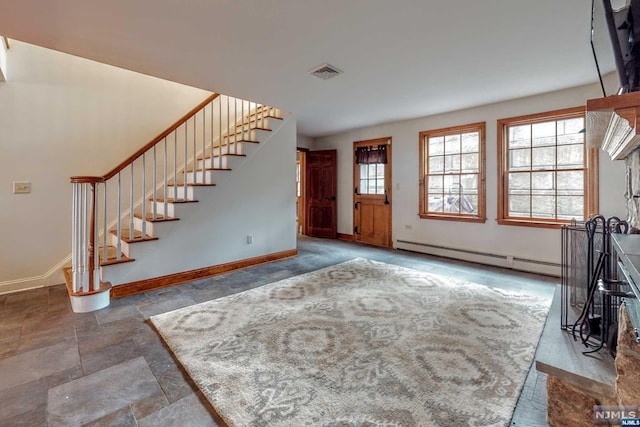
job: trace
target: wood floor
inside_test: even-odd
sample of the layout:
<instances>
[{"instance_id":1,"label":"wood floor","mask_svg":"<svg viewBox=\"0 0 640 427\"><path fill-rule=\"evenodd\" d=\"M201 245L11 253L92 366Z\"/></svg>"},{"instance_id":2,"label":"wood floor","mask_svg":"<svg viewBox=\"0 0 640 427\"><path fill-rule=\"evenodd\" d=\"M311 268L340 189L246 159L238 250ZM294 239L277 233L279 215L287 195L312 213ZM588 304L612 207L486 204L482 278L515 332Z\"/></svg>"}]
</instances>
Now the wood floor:
<instances>
[{"instance_id":1,"label":"wood floor","mask_svg":"<svg viewBox=\"0 0 640 427\"><path fill-rule=\"evenodd\" d=\"M299 238L297 257L172 287L114 300L108 308L93 313L75 314L71 312L64 285L0 296L0 426L65 426L78 425L103 426L198 426L217 425L212 411L180 368L146 320L149 316L232 294L357 257L362 257L533 295L552 296L559 279L437 258L403 251L371 247L345 241ZM510 425L532 427L546 426L546 404L545 377L533 368L530 372Z\"/></svg>"}]
</instances>

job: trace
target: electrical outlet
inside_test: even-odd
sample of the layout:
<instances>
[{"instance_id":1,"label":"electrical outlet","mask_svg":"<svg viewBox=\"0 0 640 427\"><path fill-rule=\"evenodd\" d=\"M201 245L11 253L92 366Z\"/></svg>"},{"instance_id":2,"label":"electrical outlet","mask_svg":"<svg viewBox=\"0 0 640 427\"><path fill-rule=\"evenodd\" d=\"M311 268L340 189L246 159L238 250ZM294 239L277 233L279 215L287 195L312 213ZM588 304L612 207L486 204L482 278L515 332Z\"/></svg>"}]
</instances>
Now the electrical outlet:
<instances>
[{"instance_id":1,"label":"electrical outlet","mask_svg":"<svg viewBox=\"0 0 640 427\"><path fill-rule=\"evenodd\" d=\"M13 184L13 193L16 194L26 194L31 192L31 183L27 181L14 181Z\"/></svg>"},{"instance_id":2,"label":"electrical outlet","mask_svg":"<svg viewBox=\"0 0 640 427\"><path fill-rule=\"evenodd\" d=\"M253 236L252 234L248 234L247 237L247 242L248 244L252 244L253 242Z\"/></svg>"}]
</instances>

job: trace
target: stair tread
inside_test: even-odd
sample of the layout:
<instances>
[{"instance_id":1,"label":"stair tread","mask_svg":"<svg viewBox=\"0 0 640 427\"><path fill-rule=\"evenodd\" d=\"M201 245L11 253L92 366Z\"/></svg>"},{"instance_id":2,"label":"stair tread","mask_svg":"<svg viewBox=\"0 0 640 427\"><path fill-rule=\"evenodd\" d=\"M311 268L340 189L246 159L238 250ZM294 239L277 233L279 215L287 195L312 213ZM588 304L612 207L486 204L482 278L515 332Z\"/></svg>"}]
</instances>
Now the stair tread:
<instances>
[{"instance_id":1,"label":"stair tread","mask_svg":"<svg viewBox=\"0 0 640 427\"><path fill-rule=\"evenodd\" d=\"M239 142L248 143L252 143L257 144L261 142L257 140L241 139L239 139L232 142L233 143L237 143L235 142L241 143ZM223 138L233 138L235 134L236 135L241 135L242 132L237 132L239 133L233 134L230 136L226 136ZM224 146L228 145L226 144L222 145ZM216 147L214 148L218 148L220 147Z\"/></svg>"},{"instance_id":2,"label":"stair tread","mask_svg":"<svg viewBox=\"0 0 640 427\"><path fill-rule=\"evenodd\" d=\"M241 131L239 133L228 136L227 135L223 136L224 141L223 144L216 143L213 147L214 150L223 151L229 146L231 146L237 143L249 143L258 144L261 142L256 140L245 139L241 137L234 138L235 135L241 135ZM221 153L216 153L212 156L215 158L227 156L247 156L244 154L238 154L230 152L223 152ZM211 158L210 154L211 147L206 147L206 158ZM199 154L196 158L198 160L202 160L203 155ZM227 150L232 152L232 147ZM231 142L227 140L232 139Z\"/></svg>"},{"instance_id":3,"label":"stair tread","mask_svg":"<svg viewBox=\"0 0 640 427\"><path fill-rule=\"evenodd\" d=\"M226 153L222 153L224 154L214 154L213 158L217 158L221 156L231 156L246 157L246 155L244 154ZM202 154L201 154L197 156L197 160L201 160L203 159ZM259 143L258 141L237 141L240 142L246 142ZM206 158L205 156L205 159L210 159L211 157L208 153ZM214 148L218 148L220 147L216 147Z\"/></svg>"},{"instance_id":4,"label":"stair tread","mask_svg":"<svg viewBox=\"0 0 640 427\"><path fill-rule=\"evenodd\" d=\"M245 131L256 130L261 130L270 132L272 131L270 128L257 126L251 126L250 128ZM236 127L237 129L242 127L241 123L240 125L236 125ZM236 131L235 135L236 134L240 133L243 131ZM230 134L233 135L233 134L234 133Z\"/></svg>"},{"instance_id":5,"label":"stair tread","mask_svg":"<svg viewBox=\"0 0 640 427\"><path fill-rule=\"evenodd\" d=\"M204 170L207 171L230 171L233 169L229 168L211 167L205 167ZM187 173L192 173L194 172L193 168L191 168L187 170ZM202 172L203 170L203 168L200 168L196 169L196 172Z\"/></svg>"},{"instance_id":6,"label":"stair tread","mask_svg":"<svg viewBox=\"0 0 640 427\"><path fill-rule=\"evenodd\" d=\"M158 222L175 221L179 220L179 218L171 217L167 217L165 218L162 214L156 213L156 217L157 218L153 219L153 213L151 212L147 212L146 215L146 221L151 222ZM142 219L142 213L134 213L134 217L139 218L137 219Z\"/></svg>"},{"instance_id":7,"label":"stair tread","mask_svg":"<svg viewBox=\"0 0 640 427\"><path fill-rule=\"evenodd\" d=\"M133 238L130 238L130 232L128 228L127 229L123 228L121 231L121 240L127 243L132 243L148 241L157 240L159 238L148 235L143 236L141 231L137 230L133 230ZM110 230L110 233L117 236L117 230Z\"/></svg>"},{"instance_id":8,"label":"stair tread","mask_svg":"<svg viewBox=\"0 0 640 427\"><path fill-rule=\"evenodd\" d=\"M180 199L181 198L176 199L172 198L167 198L166 200L167 203L194 203L198 202L198 200ZM164 198L156 198L156 202L160 202L161 203L165 202ZM153 198L148 200L153 201Z\"/></svg>"},{"instance_id":9,"label":"stair tread","mask_svg":"<svg viewBox=\"0 0 640 427\"><path fill-rule=\"evenodd\" d=\"M223 168L207 166L204 170L209 171L229 171L232 169L230 168ZM187 168L187 173L193 173L193 169L192 167L188 169ZM202 168L198 168L197 170L196 168L196 172L202 172L203 169ZM199 159L197 160L201 160L203 159Z\"/></svg>"},{"instance_id":10,"label":"stair tread","mask_svg":"<svg viewBox=\"0 0 640 427\"><path fill-rule=\"evenodd\" d=\"M262 126L258 126L258 125L255 119L252 120L247 122L241 123L236 125L236 129L238 129L244 127L248 129L246 130L252 130L256 129L261 130L266 130L271 131L271 129L267 127ZM263 120L261 117L258 121L259 122ZM267 117L264 118L267 119ZM275 119L277 118L272 118Z\"/></svg>"},{"instance_id":11,"label":"stair tread","mask_svg":"<svg viewBox=\"0 0 640 427\"><path fill-rule=\"evenodd\" d=\"M216 186L216 184L198 183L187 183L186 186L189 187L212 187ZM178 182L177 185L179 187L184 187L186 183L182 182ZM170 186L174 186L173 182L169 182L168 185Z\"/></svg>"},{"instance_id":12,"label":"stair tread","mask_svg":"<svg viewBox=\"0 0 640 427\"><path fill-rule=\"evenodd\" d=\"M103 247L100 247L98 252L99 256L99 260L100 266L105 266L136 261L132 258L129 258L123 254L121 254L121 259L119 260L116 259L116 254L117 248L113 246L107 246L107 260L104 259Z\"/></svg>"},{"instance_id":13,"label":"stair tread","mask_svg":"<svg viewBox=\"0 0 640 427\"><path fill-rule=\"evenodd\" d=\"M249 117L254 117L257 115L262 115L262 117L266 118L279 120L283 120L283 116L279 116L274 113L266 113L262 114L262 112L258 112L260 113L252 113L249 115L245 115L245 119L249 119ZM251 120L254 121L254 119Z\"/></svg>"},{"instance_id":14,"label":"stair tread","mask_svg":"<svg viewBox=\"0 0 640 427\"><path fill-rule=\"evenodd\" d=\"M263 105L255 108L250 114L258 114L264 112L264 111L273 112L281 111L281 109L275 107L264 105Z\"/></svg>"}]
</instances>

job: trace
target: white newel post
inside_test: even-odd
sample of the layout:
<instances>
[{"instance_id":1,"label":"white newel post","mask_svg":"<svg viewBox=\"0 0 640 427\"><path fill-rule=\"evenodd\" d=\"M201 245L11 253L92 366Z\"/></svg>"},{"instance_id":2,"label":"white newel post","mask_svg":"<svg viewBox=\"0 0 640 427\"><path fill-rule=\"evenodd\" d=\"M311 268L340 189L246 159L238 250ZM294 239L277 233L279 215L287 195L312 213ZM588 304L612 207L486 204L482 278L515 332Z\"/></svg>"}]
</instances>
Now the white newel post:
<instances>
[{"instance_id":1,"label":"white newel post","mask_svg":"<svg viewBox=\"0 0 640 427\"><path fill-rule=\"evenodd\" d=\"M98 222L97 185L105 185L101 177L71 177L73 190L72 195L72 264L70 297L73 311L77 313L89 312L103 308L109 305L110 286L102 286L99 271L99 256L97 252L96 242L99 242L98 235L99 226Z\"/></svg>"}]
</instances>

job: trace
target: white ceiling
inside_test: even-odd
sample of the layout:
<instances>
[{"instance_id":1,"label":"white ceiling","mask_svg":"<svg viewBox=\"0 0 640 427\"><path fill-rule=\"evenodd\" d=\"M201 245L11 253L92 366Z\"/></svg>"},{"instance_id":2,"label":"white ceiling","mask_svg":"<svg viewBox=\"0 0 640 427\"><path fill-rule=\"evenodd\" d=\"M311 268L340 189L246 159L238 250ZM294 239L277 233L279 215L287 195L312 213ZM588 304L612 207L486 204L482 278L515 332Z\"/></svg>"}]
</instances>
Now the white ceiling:
<instances>
[{"instance_id":1,"label":"white ceiling","mask_svg":"<svg viewBox=\"0 0 640 427\"><path fill-rule=\"evenodd\" d=\"M434 114L598 81L589 43L591 0L187 0L0 0L0 33L11 38L217 92L277 106L296 113L299 134L318 137L357 127ZM327 81L306 74L309 69L326 62L344 70L344 74Z\"/></svg>"}]
</instances>

